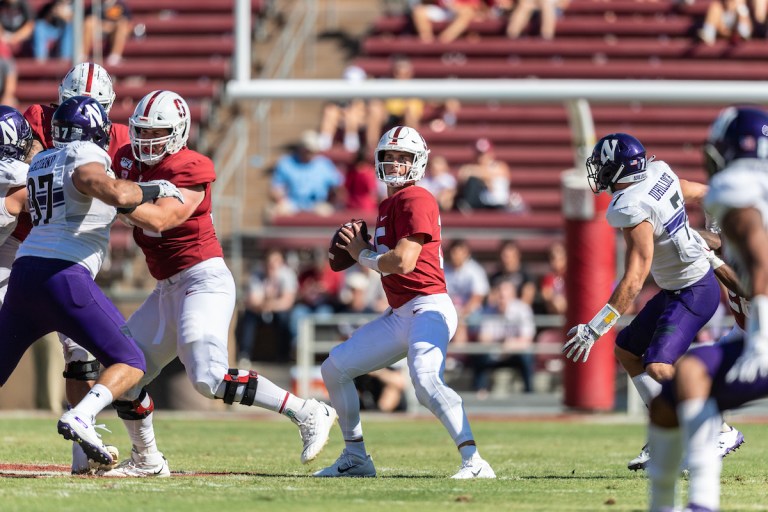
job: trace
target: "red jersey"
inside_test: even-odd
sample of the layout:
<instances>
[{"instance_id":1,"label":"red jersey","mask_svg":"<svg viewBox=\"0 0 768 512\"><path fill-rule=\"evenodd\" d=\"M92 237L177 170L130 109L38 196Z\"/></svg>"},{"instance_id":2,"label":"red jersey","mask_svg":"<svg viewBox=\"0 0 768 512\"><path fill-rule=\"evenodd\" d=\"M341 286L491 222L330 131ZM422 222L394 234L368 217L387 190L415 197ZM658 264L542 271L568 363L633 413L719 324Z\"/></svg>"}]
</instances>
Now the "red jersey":
<instances>
[{"instance_id":1,"label":"red jersey","mask_svg":"<svg viewBox=\"0 0 768 512\"><path fill-rule=\"evenodd\" d=\"M420 186L406 186L380 203L375 233L374 242L377 252L382 253L394 248L399 240L417 234L425 234L426 238L414 270L407 274L390 274L382 276L382 284L390 306L396 309L417 296L447 293L443 268L443 260L441 248L441 226L437 202L430 192Z\"/></svg>"},{"instance_id":2,"label":"red jersey","mask_svg":"<svg viewBox=\"0 0 768 512\"><path fill-rule=\"evenodd\" d=\"M212 161L199 153L185 148L174 154L165 156L161 162L151 167L145 165L134 159L131 146L127 144L119 150L113 162L113 167L118 178L139 182L162 179L170 181L179 188L188 188L199 185L205 185L204 198L189 218L177 227L161 233L150 232L135 226L133 232L134 239L145 255L147 264L152 276L159 280L168 278L187 268L214 257L223 257L223 252L215 233L211 215L211 185L215 178L215 173Z\"/></svg>"},{"instance_id":3,"label":"red jersey","mask_svg":"<svg viewBox=\"0 0 768 512\"><path fill-rule=\"evenodd\" d=\"M24 113L24 117L29 123L35 138L39 140L45 149L53 148L53 144L51 130L51 122L56 106L35 104L30 106ZM116 153L122 146L130 143L129 133L129 129L127 125L116 123L112 123L110 131L110 142L108 152L109 156L114 160Z\"/></svg>"}]
</instances>

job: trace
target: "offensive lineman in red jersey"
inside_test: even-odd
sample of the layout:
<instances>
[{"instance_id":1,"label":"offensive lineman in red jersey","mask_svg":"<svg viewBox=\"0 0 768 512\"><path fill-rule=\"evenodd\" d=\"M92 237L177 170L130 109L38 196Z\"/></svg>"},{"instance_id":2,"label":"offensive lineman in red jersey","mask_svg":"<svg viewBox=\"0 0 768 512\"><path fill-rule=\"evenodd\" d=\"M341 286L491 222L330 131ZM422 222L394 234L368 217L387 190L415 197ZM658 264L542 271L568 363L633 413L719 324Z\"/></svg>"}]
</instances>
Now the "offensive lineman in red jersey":
<instances>
[{"instance_id":1,"label":"offensive lineman in red jersey","mask_svg":"<svg viewBox=\"0 0 768 512\"><path fill-rule=\"evenodd\" d=\"M443 374L447 345L457 329L457 313L447 293L442 262L440 217L436 200L426 189L413 185L424 176L429 152L422 136L413 128L397 126L383 135L375 151L376 177L387 185L388 197L380 203L372 248L362 236L358 225L341 229L342 247L359 263L382 274L382 282L390 307L383 315L360 328L344 343L335 347L321 366L324 382L338 415L346 447L334 464L315 473L316 477L375 477L376 472L372 459L366 452L359 412L359 402L353 378L387 366L407 356L410 374L418 400L440 420L453 439L462 457L462 464L454 479L496 478L492 468L479 454L459 395L445 384Z\"/></svg>"},{"instance_id":2,"label":"offensive lineman in red jersey","mask_svg":"<svg viewBox=\"0 0 768 512\"><path fill-rule=\"evenodd\" d=\"M111 75L101 66L95 63L85 62L73 67L63 78L58 88L58 104L73 96L88 96L98 100L108 115L115 99ZM64 374L66 381L66 395L68 403L75 404L84 398L98 375L99 364L92 355L69 338L59 335L63 347L66 366ZM33 138L30 158L40 151L53 148L51 124L53 115L58 105L49 105L35 104L28 107L24 115L32 130ZM107 151L113 161L118 149L130 142L127 125L112 122L110 130L110 139ZM91 470L87 458L77 443L73 443L73 459L71 469L73 474L87 473ZM22 212L18 217L18 224L11 236L20 243L26 238L32 227L29 212Z\"/></svg>"},{"instance_id":3,"label":"offensive lineman in red jersey","mask_svg":"<svg viewBox=\"0 0 768 512\"><path fill-rule=\"evenodd\" d=\"M255 371L229 368L227 348L230 321L234 312L236 294L234 280L223 259L223 252L216 235L211 216L211 186L216 177L212 160L186 147L190 126L189 109L184 99L173 91L154 91L141 100L129 120L131 144L122 148L114 158L114 168L118 177L139 182L154 180L162 176L181 189L185 202L182 208L176 208L168 201L160 200L124 213L134 226L134 239L145 255L150 272L158 281L154 291L128 320L128 327L145 355L148 370L135 388L115 402L114 406L127 428L133 445L131 457L112 470L100 472L102 476L121 477L170 476L168 463L156 446L152 421L153 402L144 388L177 356L185 366L188 377L197 391L207 398L221 399L228 404L256 405L285 415L298 425L304 445L301 460L305 463L315 458L328 441L329 432L336 418L334 409L313 399L303 400L282 389Z\"/></svg>"}]
</instances>

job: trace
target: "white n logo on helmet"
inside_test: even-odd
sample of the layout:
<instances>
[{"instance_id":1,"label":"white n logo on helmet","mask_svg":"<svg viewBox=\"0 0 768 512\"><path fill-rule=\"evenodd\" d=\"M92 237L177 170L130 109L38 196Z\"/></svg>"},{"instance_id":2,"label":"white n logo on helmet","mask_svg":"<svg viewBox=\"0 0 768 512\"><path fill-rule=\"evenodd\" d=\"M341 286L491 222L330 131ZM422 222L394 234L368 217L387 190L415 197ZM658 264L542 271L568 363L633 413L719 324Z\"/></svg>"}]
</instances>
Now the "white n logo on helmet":
<instances>
[{"instance_id":1,"label":"white n logo on helmet","mask_svg":"<svg viewBox=\"0 0 768 512\"><path fill-rule=\"evenodd\" d=\"M8 120L2 120L0 123L0 130L3 136L3 144L16 144L18 141L18 134L16 129L12 122Z\"/></svg>"},{"instance_id":2,"label":"white n logo on helmet","mask_svg":"<svg viewBox=\"0 0 768 512\"><path fill-rule=\"evenodd\" d=\"M601 150L601 163L605 163L607 161L613 161L614 159L615 151L618 145L618 139L613 139L611 140L604 140Z\"/></svg>"},{"instance_id":3,"label":"white n logo on helmet","mask_svg":"<svg viewBox=\"0 0 768 512\"><path fill-rule=\"evenodd\" d=\"M85 112L89 119L91 127L102 126L104 122L100 109L94 105L90 104L85 104Z\"/></svg>"}]
</instances>

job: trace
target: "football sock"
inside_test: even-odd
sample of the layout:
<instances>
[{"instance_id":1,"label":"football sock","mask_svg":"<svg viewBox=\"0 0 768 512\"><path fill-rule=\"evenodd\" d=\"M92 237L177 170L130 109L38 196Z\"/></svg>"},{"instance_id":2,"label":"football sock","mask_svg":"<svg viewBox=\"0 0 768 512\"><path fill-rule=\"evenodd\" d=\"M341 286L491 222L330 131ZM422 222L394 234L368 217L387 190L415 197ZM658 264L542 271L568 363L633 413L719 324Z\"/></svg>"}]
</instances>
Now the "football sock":
<instances>
[{"instance_id":1,"label":"football sock","mask_svg":"<svg viewBox=\"0 0 768 512\"><path fill-rule=\"evenodd\" d=\"M645 372L644 372L632 378L632 381L645 405L649 407L652 400L655 397L661 392L661 384L655 380Z\"/></svg>"},{"instance_id":2,"label":"football sock","mask_svg":"<svg viewBox=\"0 0 768 512\"><path fill-rule=\"evenodd\" d=\"M471 459L476 455L479 457L479 453L476 445L472 444L465 444L458 448L462 458L462 461L467 461Z\"/></svg>"},{"instance_id":3,"label":"football sock","mask_svg":"<svg viewBox=\"0 0 768 512\"><path fill-rule=\"evenodd\" d=\"M91 418L94 418L103 409L112 403L113 399L111 391L105 386L101 384L95 384L82 400L72 409L80 414L86 415Z\"/></svg>"},{"instance_id":4,"label":"football sock","mask_svg":"<svg viewBox=\"0 0 768 512\"><path fill-rule=\"evenodd\" d=\"M356 440L345 440L345 446L347 453L356 457L357 458L365 460L367 456L366 448L363 440L364 439L360 438Z\"/></svg>"},{"instance_id":5,"label":"football sock","mask_svg":"<svg viewBox=\"0 0 768 512\"><path fill-rule=\"evenodd\" d=\"M139 420L122 420L125 426L131 440L134 450L140 454L152 454L158 452L153 425L153 412ZM151 401L151 396L145 393L140 405L145 408L150 407Z\"/></svg>"},{"instance_id":6,"label":"football sock","mask_svg":"<svg viewBox=\"0 0 768 512\"><path fill-rule=\"evenodd\" d=\"M722 463L717 447L717 438L721 429L722 420L716 403L714 399L695 398L682 401L677 406L678 416L688 451L689 485L689 502L714 510L719 510L720 482Z\"/></svg>"},{"instance_id":7,"label":"football sock","mask_svg":"<svg viewBox=\"0 0 768 512\"><path fill-rule=\"evenodd\" d=\"M682 441L682 435L680 429L666 429L650 424L648 431L649 450L651 455L647 468L651 491L650 506L650 511L677 510L675 506L677 491L677 479L683 450Z\"/></svg>"}]
</instances>

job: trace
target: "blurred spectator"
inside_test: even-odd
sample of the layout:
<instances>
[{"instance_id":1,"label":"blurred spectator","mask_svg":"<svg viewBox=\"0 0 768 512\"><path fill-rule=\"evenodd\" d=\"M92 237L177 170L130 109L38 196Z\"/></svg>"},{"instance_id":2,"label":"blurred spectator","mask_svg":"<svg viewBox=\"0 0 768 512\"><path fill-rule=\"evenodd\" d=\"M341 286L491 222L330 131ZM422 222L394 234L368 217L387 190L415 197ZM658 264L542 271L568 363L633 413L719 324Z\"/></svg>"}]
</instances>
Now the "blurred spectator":
<instances>
[{"instance_id":1,"label":"blurred spectator","mask_svg":"<svg viewBox=\"0 0 768 512\"><path fill-rule=\"evenodd\" d=\"M398 364L394 364L355 378L354 381L359 395L362 410L376 410L384 412L403 411L407 410L407 403L404 391L406 386L406 379Z\"/></svg>"},{"instance_id":2,"label":"blurred spectator","mask_svg":"<svg viewBox=\"0 0 768 512\"><path fill-rule=\"evenodd\" d=\"M713 0L708 7L703 26L698 33L700 40L708 45L713 45L718 35L733 41L738 38L748 40L752 33L752 23L750 10L745 0Z\"/></svg>"},{"instance_id":3,"label":"blurred spectator","mask_svg":"<svg viewBox=\"0 0 768 512\"><path fill-rule=\"evenodd\" d=\"M449 43L463 35L472 21L479 12L482 5L482 0L422 0L412 7L412 20L421 42L430 43L435 40L433 23L450 22L437 38L440 43Z\"/></svg>"},{"instance_id":4,"label":"blurred spectator","mask_svg":"<svg viewBox=\"0 0 768 512\"><path fill-rule=\"evenodd\" d=\"M454 204L457 188L457 181L450 168L447 160L444 156L433 156L429 159L427 171L424 177L416 184L427 189L436 199L439 207L441 211L448 211L452 209Z\"/></svg>"},{"instance_id":5,"label":"blurred spectator","mask_svg":"<svg viewBox=\"0 0 768 512\"><path fill-rule=\"evenodd\" d=\"M381 282L380 274L366 267L360 266L354 266L344 274L344 283L338 297L339 312L381 313L386 310L388 306ZM351 334L351 330L342 330L341 334L346 339Z\"/></svg>"},{"instance_id":6,"label":"blurred spectator","mask_svg":"<svg viewBox=\"0 0 768 512\"><path fill-rule=\"evenodd\" d=\"M277 249L269 249L265 257L265 267L263 272L253 272L250 276L245 301L245 309L241 318L240 333L237 350L239 367L249 367L254 355L254 346L259 338L259 332L268 326L273 327L278 341L278 360L287 361L290 356L292 342L291 327L291 312L296 300L298 285L296 273L286 263L282 252Z\"/></svg>"},{"instance_id":7,"label":"blurred spectator","mask_svg":"<svg viewBox=\"0 0 768 512\"><path fill-rule=\"evenodd\" d=\"M2 48L0 54L1 58L9 58L14 55L18 55L21 46L33 33L35 22L35 17L34 12L26 0L0 0L0 24L2 27ZM9 46L6 50L5 46Z\"/></svg>"},{"instance_id":8,"label":"blurred spectator","mask_svg":"<svg viewBox=\"0 0 768 512\"><path fill-rule=\"evenodd\" d=\"M487 345L501 345L505 351L524 351L532 348L536 331L536 327L531 306L517 297L514 283L503 280L493 286L488 297L488 303L482 310L483 315L500 316L504 319L483 318L478 335L478 342ZM487 397L491 387L491 371L498 368L508 367L517 369L521 374L525 393L533 392L533 379L535 360L533 353L517 353L505 355L483 355L473 356L472 363L474 370L473 384L479 398Z\"/></svg>"},{"instance_id":9,"label":"blurred spectator","mask_svg":"<svg viewBox=\"0 0 768 512\"><path fill-rule=\"evenodd\" d=\"M314 211L315 213L327 215L334 211L333 204L336 191L342 184L343 177L330 159L319 154L318 135L315 131L305 131L300 142L291 153L280 157L275 166L270 189L270 195L273 202L271 215L289 215L301 211Z\"/></svg>"},{"instance_id":10,"label":"blurred spectator","mask_svg":"<svg viewBox=\"0 0 768 512\"><path fill-rule=\"evenodd\" d=\"M371 213L375 215L378 210L379 198L379 183L376 177L374 166L370 161L370 156L362 148L356 152L354 161L347 166L344 178L344 186L341 192L343 196L343 201L344 207L348 209L359 210Z\"/></svg>"},{"instance_id":11,"label":"blurred spectator","mask_svg":"<svg viewBox=\"0 0 768 512\"><path fill-rule=\"evenodd\" d=\"M521 300L530 306L532 306L536 296L536 285L534 281L523 265L520 250L516 243L511 240L503 242L499 252L499 265L498 269L490 278L490 282L492 286L497 286L500 282L505 281L511 282L515 288L516 296Z\"/></svg>"},{"instance_id":12,"label":"blurred spectator","mask_svg":"<svg viewBox=\"0 0 768 512\"><path fill-rule=\"evenodd\" d=\"M124 0L102 0L101 17L101 33L109 39L109 53L105 63L111 67L121 62L125 46L132 29L131 13ZM83 29L83 47L85 56L90 55L94 38L94 30L98 29L96 16L93 11L92 5L86 13Z\"/></svg>"},{"instance_id":13,"label":"blurred spectator","mask_svg":"<svg viewBox=\"0 0 768 512\"><path fill-rule=\"evenodd\" d=\"M429 124L430 129L435 132L441 132L446 130L446 129L454 127L458 121L458 115L461 108L461 104L459 100L455 99L447 99L443 104L434 105L435 114Z\"/></svg>"},{"instance_id":14,"label":"blurred spectator","mask_svg":"<svg viewBox=\"0 0 768 512\"><path fill-rule=\"evenodd\" d=\"M476 161L472 163L463 165L458 171L459 191L456 203L457 208L464 211L474 209L503 209L509 212L522 212L526 208L521 196L510 189L511 173L506 163L496 159L494 147L490 140L486 138L476 140L475 147Z\"/></svg>"},{"instance_id":15,"label":"blurred spectator","mask_svg":"<svg viewBox=\"0 0 768 512\"><path fill-rule=\"evenodd\" d=\"M38 13L33 32L33 50L35 58L39 61L44 61L48 59L52 47L57 48L57 56L62 59L73 60L73 30L72 23L73 11L72 0L51 0L42 7Z\"/></svg>"},{"instance_id":16,"label":"blurred spectator","mask_svg":"<svg viewBox=\"0 0 768 512\"><path fill-rule=\"evenodd\" d=\"M477 330L480 319L481 309L489 291L489 285L486 273L482 266L472 258L471 250L465 240L456 240L448 247L445 269L445 276L448 293L451 297L457 310L459 322L457 330L453 340L453 344L461 344L467 342Z\"/></svg>"},{"instance_id":17,"label":"blurred spectator","mask_svg":"<svg viewBox=\"0 0 768 512\"><path fill-rule=\"evenodd\" d=\"M542 39L549 40L554 39L555 35L557 20L562 14L570 2L570 0L519 0L510 17L507 27L507 36L513 39L517 39L528 25L534 12L538 11L540 20L540 35Z\"/></svg>"},{"instance_id":18,"label":"blurred spectator","mask_svg":"<svg viewBox=\"0 0 768 512\"><path fill-rule=\"evenodd\" d=\"M371 100L369 114L371 118L367 135L367 143L369 147L375 148L378 142L379 135L393 127L399 125L411 127L418 130L424 113L424 101L417 98L390 98L385 101L377 100ZM397 80L411 80L414 76L414 70L412 62L405 56L399 55L392 58L392 77Z\"/></svg>"},{"instance_id":19,"label":"blurred spectator","mask_svg":"<svg viewBox=\"0 0 768 512\"><path fill-rule=\"evenodd\" d=\"M324 248L313 250L311 257L311 261L300 270L298 277L298 293L296 302L291 313L291 322L292 342L295 347L299 330L302 320L311 314L324 315L332 315L337 307L337 298L342 287L344 275L331 270L327 260L327 252Z\"/></svg>"},{"instance_id":20,"label":"blurred spectator","mask_svg":"<svg viewBox=\"0 0 768 512\"><path fill-rule=\"evenodd\" d=\"M565 246L561 243L555 243L550 248L548 255L549 270L541 279L540 289L543 313L548 314L565 314L567 307L567 302L565 292L565 276L567 260Z\"/></svg>"},{"instance_id":21,"label":"blurred spectator","mask_svg":"<svg viewBox=\"0 0 768 512\"><path fill-rule=\"evenodd\" d=\"M363 100L358 98L344 101L329 102L324 105L319 132L319 150L325 151L331 148L336 140L340 138L345 150L352 153L358 152L361 148L361 135L365 132L369 118L367 114L367 103ZM344 71L343 78L352 83L361 82L367 78L365 71L357 66L348 66Z\"/></svg>"}]
</instances>

